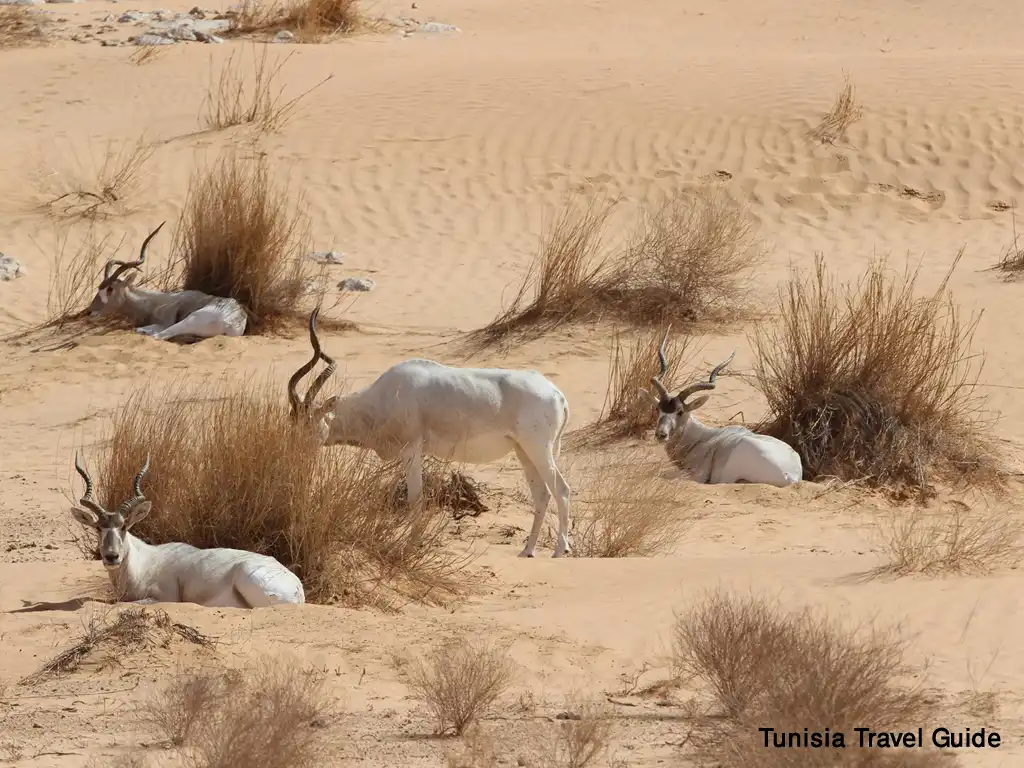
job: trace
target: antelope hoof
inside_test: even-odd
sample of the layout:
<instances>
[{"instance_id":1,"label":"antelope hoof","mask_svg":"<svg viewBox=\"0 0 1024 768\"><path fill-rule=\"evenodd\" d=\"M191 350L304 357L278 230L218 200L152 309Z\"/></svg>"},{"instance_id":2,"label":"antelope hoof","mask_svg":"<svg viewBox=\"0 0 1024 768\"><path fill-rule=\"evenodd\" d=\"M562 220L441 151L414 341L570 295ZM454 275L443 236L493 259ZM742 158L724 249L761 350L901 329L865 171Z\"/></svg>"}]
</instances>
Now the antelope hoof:
<instances>
[{"instance_id":1,"label":"antelope hoof","mask_svg":"<svg viewBox=\"0 0 1024 768\"><path fill-rule=\"evenodd\" d=\"M524 549L517 557L524 558L534 558L534 552Z\"/></svg>"},{"instance_id":2,"label":"antelope hoof","mask_svg":"<svg viewBox=\"0 0 1024 768\"><path fill-rule=\"evenodd\" d=\"M555 551L551 557L556 558L566 557L570 555L570 550L567 549L561 552Z\"/></svg>"}]
</instances>

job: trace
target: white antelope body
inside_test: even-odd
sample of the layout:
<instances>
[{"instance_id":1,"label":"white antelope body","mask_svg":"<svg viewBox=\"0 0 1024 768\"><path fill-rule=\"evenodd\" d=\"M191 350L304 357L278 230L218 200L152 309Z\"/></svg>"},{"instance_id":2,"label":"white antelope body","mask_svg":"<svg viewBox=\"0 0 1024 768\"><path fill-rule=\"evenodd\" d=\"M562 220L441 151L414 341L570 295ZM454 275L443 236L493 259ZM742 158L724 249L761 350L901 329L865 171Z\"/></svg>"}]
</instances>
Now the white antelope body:
<instances>
[{"instance_id":1,"label":"white antelope body","mask_svg":"<svg viewBox=\"0 0 1024 768\"><path fill-rule=\"evenodd\" d=\"M273 557L236 549L222 548L200 549L184 543L147 544L130 533L130 528L151 513L152 504L141 493L141 481L150 466L148 457L134 481L135 496L121 503L114 512L105 511L92 497L94 483L76 455L75 467L85 483L86 490L77 507L72 507L71 512L76 521L97 531L102 562L121 601L142 603L163 602L188 602L210 607L256 608L285 603L304 603L304 589L298 577Z\"/></svg>"},{"instance_id":2,"label":"white antelope body","mask_svg":"<svg viewBox=\"0 0 1024 768\"><path fill-rule=\"evenodd\" d=\"M537 371L488 368L458 368L423 359L409 359L392 366L362 390L315 405L315 396L336 368L336 362L322 351L315 330L318 308L310 315L309 332L314 354L288 381L288 394L293 418L314 424L323 445L349 445L371 450L384 460L404 459L408 502L415 505L422 495L422 464L424 454L465 464L489 464L514 451L526 475L535 507L533 524L521 557L533 557L550 499L553 494L558 514L558 529L554 557L568 554L570 489L556 463L570 413L567 399L553 383ZM329 364L311 384L304 399L297 395L297 384L320 360Z\"/></svg>"},{"instance_id":3,"label":"white antelope body","mask_svg":"<svg viewBox=\"0 0 1024 768\"><path fill-rule=\"evenodd\" d=\"M658 353L660 368L659 376L651 378L651 383L658 393L658 398L645 390L640 390L652 400L660 415L654 437L664 443L670 460L696 482L707 484L746 482L786 487L802 480L802 464L799 454L788 444L771 436L756 433L743 426L712 427L702 424L691 413L704 404L710 396L704 395L688 403L686 399L698 391L713 390L718 373L734 358L735 350L725 361L714 368L706 382L698 382L685 387L675 396L670 395L660 380L667 370L665 347L668 336L667 331Z\"/></svg>"},{"instance_id":4,"label":"white antelope body","mask_svg":"<svg viewBox=\"0 0 1024 768\"><path fill-rule=\"evenodd\" d=\"M245 310L235 299L213 296L197 290L162 292L133 285L137 272L133 272L124 280L120 275L129 270L138 270L144 262L146 247L162 227L162 223L143 241L138 260L131 262L109 260L105 265L103 278L88 311L93 316L120 314L131 320L138 332L160 340L168 340L181 336L207 338L220 335L239 336L244 334L248 319Z\"/></svg>"}]
</instances>

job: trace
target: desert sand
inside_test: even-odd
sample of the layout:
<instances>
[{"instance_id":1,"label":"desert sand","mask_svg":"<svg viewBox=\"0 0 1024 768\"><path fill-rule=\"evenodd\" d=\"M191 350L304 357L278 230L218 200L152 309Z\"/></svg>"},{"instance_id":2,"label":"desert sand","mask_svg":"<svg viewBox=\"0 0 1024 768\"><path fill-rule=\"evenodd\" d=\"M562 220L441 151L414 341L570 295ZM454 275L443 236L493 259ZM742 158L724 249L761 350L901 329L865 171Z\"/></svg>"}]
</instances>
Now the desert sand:
<instances>
[{"instance_id":1,"label":"desert sand","mask_svg":"<svg viewBox=\"0 0 1024 768\"><path fill-rule=\"evenodd\" d=\"M841 276L856 277L877 253L921 261L921 290L934 289L962 245L966 251L949 287L966 312L983 310L975 341L987 360L980 384L1010 457L1024 449L1024 288L988 270L1012 238L1011 210L1024 186L1023 8L993 0L910 3L650 0L646 3L418 0L416 9L388 0L372 11L458 25L452 34L370 33L321 45L271 45L272 56L293 54L280 76L288 93L299 94L332 73L289 126L258 141L274 168L304 195L316 249L345 253L331 277L370 276L377 284L345 310L360 333L322 331L350 386L362 386L399 359L419 355L461 365L442 343L492 320L538 250L544 226L568 190L610 193L635 205L702 178L713 179L751 208L770 253L758 276L758 292L769 300L792 266L808 266L818 251ZM807 481L789 490L754 486L700 487L703 513L670 554L642 558L588 559L516 558L531 517L525 484L513 458L468 470L476 479L519 492L519 498L463 524L490 576L484 592L447 608L410 605L395 613L313 605L251 611L163 605L173 618L220 640L220 657L236 667L256 653L288 654L328 673L327 685L343 704L335 765L440 766L458 741L428 738L432 721L398 678L391 655L463 630L510 644L518 671L513 691L537 700L537 716L552 716L570 691L615 698L629 676L649 664L645 682L658 679L673 617L707 588L753 589L793 606L813 605L854 623L899 623L910 642L908 658L953 725L994 728L1005 735L1001 749L963 751L962 766L1012 766L1024 761L1024 666L1019 571L858 580L879 561L875 520L888 509L884 500ZM141 740L127 718L133 705L190 660L176 645L34 688L16 682L73 642L100 603L73 600L102 594L102 567L84 559L71 537L68 498L76 492L72 450L95 442L128 390L147 377L213 378L225 370L253 370L285 379L309 354L304 336L223 338L185 346L119 333L82 339L74 349L36 352L17 344L0 345L0 679L0 763L21 766L101 766ZM68 40L74 30L128 10L188 10L190 3L85 3L42 6L64 30L51 45L0 51L0 251L19 259L27 274L0 286L0 334L44 321L56 247L53 221L38 211L40 180L93 167L109 146L146 138L158 144L126 212L100 222L101 231L137 244L158 222L177 219L194 163L239 138L231 132L195 134L209 71L242 43L179 43L141 67L128 60L136 48ZM472 364L536 368L566 392L576 428L597 418L605 395L610 329L567 329ZM630 766L686 764L685 723L636 698L616 708L615 760ZM829 109L846 73L866 113L835 146L808 141L805 134ZM731 376L701 413L720 424L739 411L756 423L765 406L749 383ZM748 328L703 337L699 360L718 361L737 348L736 370L749 372L753 363ZM979 714L961 702L989 692L997 704ZM123 40L142 29L114 22L109 38ZM487 727L518 727L511 708ZM167 236L152 247L156 264L170 249ZM651 458L665 456L648 437Z\"/></svg>"}]
</instances>

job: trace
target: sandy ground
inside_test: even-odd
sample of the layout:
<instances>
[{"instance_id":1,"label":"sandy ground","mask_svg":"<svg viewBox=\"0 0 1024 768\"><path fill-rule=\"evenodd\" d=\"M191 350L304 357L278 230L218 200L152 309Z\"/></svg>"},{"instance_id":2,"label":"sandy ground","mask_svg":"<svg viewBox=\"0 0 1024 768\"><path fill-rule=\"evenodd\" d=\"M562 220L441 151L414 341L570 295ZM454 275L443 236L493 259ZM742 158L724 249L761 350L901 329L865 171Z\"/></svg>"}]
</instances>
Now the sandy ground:
<instances>
[{"instance_id":1,"label":"sandy ground","mask_svg":"<svg viewBox=\"0 0 1024 768\"><path fill-rule=\"evenodd\" d=\"M833 0L795 4L787 0L490 2L418 0L419 9L384 1L374 11L456 24L458 35L369 35L328 45L274 46L272 55L294 54L281 75L294 94L332 74L296 121L259 145L305 199L317 249L343 250L348 260L331 275L370 275L378 284L349 310L364 333L324 335L354 385L412 354L456 362L440 343L490 320L536 250L543 222L569 188L621 194L633 204L713 174L752 209L771 252L758 286L769 297L792 264L808 264L817 250L843 275L854 276L879 252L922 261L922 289L936 285L961 245L967 250L950 286L966 310L984 310L976 338L988 361L981 382L1011 455L1024 445L1023 288L987 271L1011 238L1011 213L1022 189L1024 53L1019 50L1024 8L992 0L874 3ZM765 591L792 605L813 604L852 621L902 622L925 684L942 698L953 724L999 729L1004 748L964 753L963 766L1013 766L1024 760L1024 660L1017 650L1024 627L1018 574L865 581L853 578L879 562L873 522L882 503L807 483L792 489L717 487L701 489L706 513L669 556L616 560L518 560L519 541L499 535L507 525L529 526L529 506L517 501L467 524L467 536L485 544L478 564L494 572L485 593L449 610L411 606L398 615L317 606L249 612L169 605L171 616L221 639L220 654L233 665L260 651L291 653L323 669L345 708L338 764L440 766L451 744L430 738L426 710L409 697L390 662L393 648L415 648L460 628L508 642L521 669L515 691L538 702L536 711L489 723L512 733L521 720L552 715L572 689L601 696L663 651L674 612L714 585ZM151 376L203 378L242 368L286 376L308 354L304 339L243 338L182 347L121 333L87 340L72 350L32 353L27 346L0 346L0 679L11 684L0 707L0 764L82 767L91 756L113 756L139 740L125 724L129 708L182 662L174 648L50 685L18 686L15 681L70 643L97 606L13 613L21 607L97 594L98 564L84 561L70 539L67 509L73 446L92 443L132 383ZM194 134L210 68L238 45L179 44L143 67L128 61L133 48L63 42L0 54L0 249L24 262L27 276L0 285L0 334L43 320L54 251L54 225L33 210L39 180L59 178L101 160L108 141L160 140L128 214L101 223L102 230L136 243L160 220L177 218L193 164L237 136ZM537 368L557 382L571 401L574 427L589 423L600 410L605 389L608 335L561 332L483 363ZM686 726L645 702L618 709L617 759L631 765L686 764L678 747ZM841 87L849 72L867 112L837 147L804 139ZM87 3L46 7L66 32L130 9L189 9L189 2ZM764 406L749 386L733 376L705 409L714 421L741 411L755 421ZM751 369L750 343L742 332L707 337L704 358L719 359L737 346L737 370ZM499 486L526 490L513 460L472 473ZM957 703L977 692L994 692L998 707L974 716ZM141 30L116 23L113 40ZM162 258L170 245L166 235L152 250Z\"/></svg>"}]
</instances>

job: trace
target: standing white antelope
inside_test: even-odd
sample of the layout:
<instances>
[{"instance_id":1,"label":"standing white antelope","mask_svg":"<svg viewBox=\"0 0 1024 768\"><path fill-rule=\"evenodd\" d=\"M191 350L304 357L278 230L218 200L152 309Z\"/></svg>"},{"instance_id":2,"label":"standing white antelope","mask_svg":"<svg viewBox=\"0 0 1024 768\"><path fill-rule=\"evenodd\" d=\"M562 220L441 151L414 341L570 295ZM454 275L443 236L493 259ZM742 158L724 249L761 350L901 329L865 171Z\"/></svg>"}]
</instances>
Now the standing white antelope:
<instances>
[{"instance_id":1,"label":"standing white antelope","mask_svg":"<svg viewBox=\"0 0 1024 768\"><path fill-rule=\"evenodd\" d=\"M743 426L710 427L701 423L692 413L706 402L710 396L704 395L687 403L688 398L697 392L715 389L717 376L733 359L735 352L712 370L707 381L689 384L672 397L660 380L667 370L665 351L668 335L667 331L658 352L660 374L650 380L659 397L641 388L641 392L652 400L659 413L655 436L658 441L664 443L670 460L696 482L707 484L744 482L786 487L802 480L802 464L799 454L788 444L771 436L756 433Z\"/></svg>"},{"instance_id":2,"label":"standing white antelope","mask_svg":"<svg viewBox=\"0 0 1024 768\"><path fill-rule=\"evenodd\" d=\"M242 550L223 548L200 549L184 543L148 544L130 533L130 528L151 513L152 502L146 500L141 490L141 482L149 467L149 456L134 480L134 496L125 500L112 512L107 511L93 499L93 483L76 452L75 468L86 484L85 493L71 513L76 521L97 531L101 560L121 601L140 603L167 602L188 602L210 607L256 608L285 603L305 603L304 590L300 579L273 557Z\"/></svg>"},{"instance_id":3,"label":"standing white antelope","mask_svg":"<svg viewBox=\"0 0 1024 768\"><path fill-rule=\"evenodd\" d=\"M164 221L143 241L138 260L131 262L109 259L104 268L104 275L88 310L91 316L118 315L126 317L136 326L136 331L159 340L168 340L181 336L207 338L220 335L231 336L243 336L248 318L245 310L236 299L213 296L197 290L163 292L133 285L138 272L133 272L123 279L122 274L129 270L138 270L144 262L147 245L163 227Z\"/></svg>"},{"instance_id":4,"label":"standing white antelope","mask_svg":"<svg viewBox=\"0 0 1024 768\"><path fill-rule=\"evenodd\" d=\"M315 404L316 395L338 365L322 351L315 331L319 307L310 314L309 332L313 355L287 382L292 419L313 425L323 445L351 445L374 451L383 460L404 459L408 503L419 503L423 488L422 467L424 455L471 464L493 463L514 450L526 476L535 506L533 524L521 557L533 558L550 499L553 494L559 517L554 557L568 555L570 489L556 463L570 412L566 397L551 381L537 371L488 368L458 368L423 359L409 359L392 366L362 390ZM298 382L312 370L319 359L328 363L301 398L297 391Z\"/></svg>"}]
</instances>

